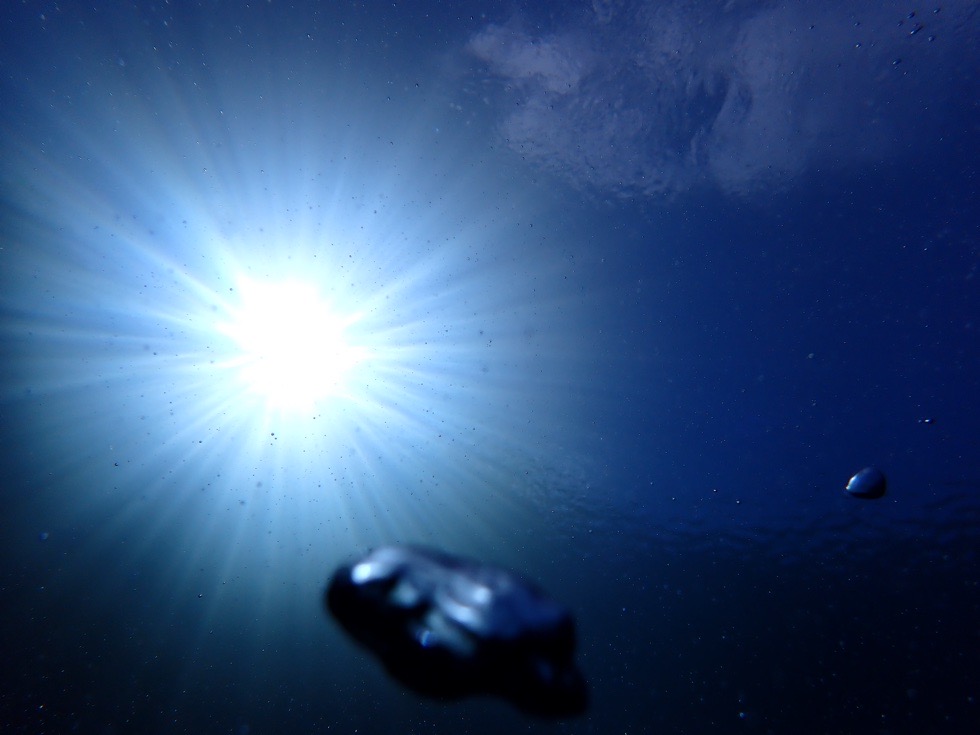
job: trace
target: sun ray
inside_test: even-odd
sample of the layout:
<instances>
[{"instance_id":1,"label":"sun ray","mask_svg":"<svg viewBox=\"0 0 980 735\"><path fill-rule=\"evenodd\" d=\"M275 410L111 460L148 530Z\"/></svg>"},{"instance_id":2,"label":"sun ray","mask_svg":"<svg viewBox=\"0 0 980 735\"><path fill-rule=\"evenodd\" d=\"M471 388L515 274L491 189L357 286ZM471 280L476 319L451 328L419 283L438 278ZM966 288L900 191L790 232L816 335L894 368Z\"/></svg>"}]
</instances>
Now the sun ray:
<instances>
[{"instance_id":1,"label":"sun ray","mask_svg":"<svg viewBox=\"0 0 980 735\"><path fill-rule=\"evenodd\" d=\"M367 348L349 343L347 329L355 317L336 314L311 284L299 282L264 283L246 280L238 288L242 301L234 311L231 322L219 325L219 330L232 338L239 350L235 360L245 389L259 394L270 408L284 410L298 409L309 410L327 396L343 396L350 392L348 378L352 370L370 357Z\"/></svg>"}]
</instances>

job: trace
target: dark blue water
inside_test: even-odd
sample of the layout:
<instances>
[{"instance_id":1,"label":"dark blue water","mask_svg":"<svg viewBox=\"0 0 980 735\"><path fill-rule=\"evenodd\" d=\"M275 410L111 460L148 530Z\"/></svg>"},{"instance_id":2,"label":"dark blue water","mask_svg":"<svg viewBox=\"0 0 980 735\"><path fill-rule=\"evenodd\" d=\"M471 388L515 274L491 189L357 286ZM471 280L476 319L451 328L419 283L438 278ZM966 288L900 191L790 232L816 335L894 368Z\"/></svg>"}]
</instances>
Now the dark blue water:
<instances>
[{"instance_id":1,"label":"dark blue water","mask_svg":"<svg viewBox=\"0 0 980 735\"><path fill-rule=\"evenodd\" d=\"M504 732L974 733L980 723L978 529L980 525L980 309L976 145L980 19L968 1L918 9L890 2L857 13L847 3L498 6L112 3L79 9L38 2L0 10L0 611L0 730L25 733ZM491 698L436 702L404 690L323 611L322 590L335 566L385 543L422 543L517 570L573 609L578 623L578 661L593 690L587 715L558 723L530 718ZM233 328L253 288L315 289L362 352L328 390L284 405L246 369L255 358ZM848 477L871 464L889 477L884 498L864 501L845 494ZM312 326L294 363L314 362L324 333ZM285 315L272 326L276 336L303 322ZM307 379L289 363L280 387Z\"/></svg>"}]
</instances>

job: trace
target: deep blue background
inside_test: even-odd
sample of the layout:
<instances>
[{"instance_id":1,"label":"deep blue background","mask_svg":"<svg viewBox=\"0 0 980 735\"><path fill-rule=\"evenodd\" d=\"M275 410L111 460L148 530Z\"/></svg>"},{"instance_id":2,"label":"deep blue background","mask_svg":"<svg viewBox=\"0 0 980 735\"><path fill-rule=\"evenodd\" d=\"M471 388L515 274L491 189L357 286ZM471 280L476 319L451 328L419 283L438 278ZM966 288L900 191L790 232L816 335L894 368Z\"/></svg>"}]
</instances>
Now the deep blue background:
<instances>
[{"instance_id":1,"label":"deep blue background","mask_svg":"<svg viewBox=\"0 0 980 735\"><path fill-rule=\"evenodd\" d=\"M535 66L555 48L595 49L640 22L644 6L442 7L191 4L67 8L31 2L0 10L0 115L3 125L0 264L2 338L0 601L0 726L12 732L760 732L975 732L980 722L978 530L980 522L980 385L976 13L963 3L944 8L950 26L895 4L839 25L883 54L850 70L839 100L815 63L856 45L833 30L804 42L792 33L782 50L813 49L809 90L789 101L846 110L801 157L805 163L737 185L705 164L676 164L651 152L657 140L692 134L685 107L660 135L653 113L632 139L621 130L586 165L555 153L552 141L568 133L587 148L595 118L615 127L630 114L601 119L586 90L616 64L612 50L577 78L578 100L547 86L568 68ZM411 263L429 251L398 243L431 239L443 262L476 258L426 286L496 294L525 308L477 300L505 358L487 358L484 424L447 400L431 409L463 450L449 449L429 435L380 436L376 454L385 471L361 471L347 458L290 460L287 450L182 449L180 392L146 398L138 362L107 347L116 329L139 343L141 303L115 302L105 285L125 281L130 246L159 254L206 280L206 250L189 236L195 220L165 194L195 203L241 243L256 237L255 202L294 214L329 198L321 226L363 232L372 208L393 225L350 245L373 262ZM430 702L403 691L323 614L319 595L332 568L374 543L421 541L518 569L576 610L581 661L595 696L589 715L563 724L528 720L496 701ZM666 110L677 93L670 78L646 90L626 74L608 94L641 110ZM887 472L890 492L880 501L858 501L842 492L849 476L870 463ZM570 128L538 129L512 111L552 98ZM717 22L719 38L726 35L769 7L745 2ZM832 11L802 3L800 27L821 33ZM506 27L515 44L477 52L473 38ZM106 437L133 444L118 473ZM711 8L676 3L677 18L713 17ZM130 322L104 316L104 302L135 313ZM673 171L660 189L642 183L654 169ZM928 51L892 48L935 33ZM209 166L223 183L179 177ZM130 218L155 233L126 240Z\"/></svg>"}]
</instances>

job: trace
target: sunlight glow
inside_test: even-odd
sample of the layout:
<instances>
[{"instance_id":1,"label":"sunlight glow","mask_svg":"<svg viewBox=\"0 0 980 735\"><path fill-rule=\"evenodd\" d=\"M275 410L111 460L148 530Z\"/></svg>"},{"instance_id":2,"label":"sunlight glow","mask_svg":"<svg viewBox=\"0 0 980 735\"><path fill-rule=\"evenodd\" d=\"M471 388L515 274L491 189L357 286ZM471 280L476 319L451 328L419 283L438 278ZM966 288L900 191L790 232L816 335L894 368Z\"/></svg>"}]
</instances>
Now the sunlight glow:
<instances>
[{"instance_id":1,"label":"sunlight glow","mask_svg":"<svg viewBox=\"0 0 980 735\"><path fill-rule=\"evenodd\" d=\"M294 570L300 559L319 575L328 543L337 554L398 539L468 541L511 512L510 500L531 486L524 470L579 454L578 413L586 385L588 313L579 307L589 276L536 184L516 178L509 157L485 156L483 131L460 124L449 134L442 102L430 108L410 93L398 115L384 94L350 95L341 78L246 79L239 64L227 60L214 69L187 69L185 77L159 66L84 65L56 94L40 83L21 99L32 126L11 131L0 144L4 216L0 216L0 344L0 401L25 442L40 447L31 462L64 480L65 508L90 507L92 524L110 518L122 534L146 522L145 549L210 547L197 558L217 559L226 573L245 559L256 570L275 557ZM75 99L74 89L91 85L105 94Z\"/></svg>"},{"instance_id":2,"label":"sunlight glow","mask_svg":"<svg viewBox=\"0 0 980 735\"><path fill-rule=\"evenodd\" d=\"M334 313L312 285L303 283L262 283L247 281L240 286L241 306L233 315L233 323L220 325L219 329L232 338L242 352L237 360L246 389L260 394L271 409L308 409L325 397L347 394L348 390L345 381L355 367L368 357L368 349L349 344L345 333L350 321Z\"/></svg>"}]
</instances>

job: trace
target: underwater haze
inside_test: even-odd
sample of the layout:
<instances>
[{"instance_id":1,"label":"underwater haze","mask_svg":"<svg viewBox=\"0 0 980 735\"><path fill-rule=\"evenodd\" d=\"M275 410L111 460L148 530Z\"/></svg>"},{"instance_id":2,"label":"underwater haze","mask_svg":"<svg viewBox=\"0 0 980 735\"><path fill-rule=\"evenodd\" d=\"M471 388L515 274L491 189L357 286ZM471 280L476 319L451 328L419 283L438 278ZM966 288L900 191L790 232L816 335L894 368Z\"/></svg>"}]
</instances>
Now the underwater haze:
<instances>
[{"instance_id":1,"label":"underwater haze","mask_svg":"<svg viewBox=\"0 0 980 735\"><path fill-rule=\"evenodd\" d=\"M513 3L194 1L58 3L27 0L0 6L0 730L13 733L980 733L980 146L980 13L972 0L927 5L780 0ZM571 718L537 717L489 695L440 700L409 690L324 609L324 592L334 571L385 545L426 547L515 572L572 612L589 709ZM863 468L888 483L858 494L844 489Z\"/></svg>"}]
</instances>

